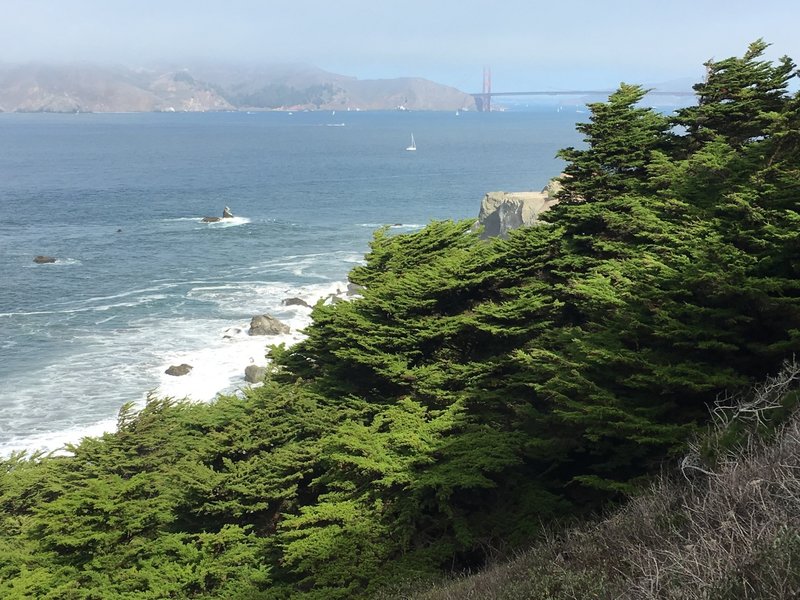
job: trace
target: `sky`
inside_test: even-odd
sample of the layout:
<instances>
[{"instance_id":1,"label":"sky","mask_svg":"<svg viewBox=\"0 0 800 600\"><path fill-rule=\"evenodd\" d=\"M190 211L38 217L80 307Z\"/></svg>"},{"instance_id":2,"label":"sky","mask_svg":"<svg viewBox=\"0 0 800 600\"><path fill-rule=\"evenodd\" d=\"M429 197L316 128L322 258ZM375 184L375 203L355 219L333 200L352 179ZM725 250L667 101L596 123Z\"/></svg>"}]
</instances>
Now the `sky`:
<instances>
[{"instance_id":1,"label":"sky","mask_svg":"<svg viewBox=\"0 0 800 600\"><path fill-rule=\"evenodd\" d=\"M482 2L460 0L105 0L0 0L0 63L41 62L88 62L142 67L166 62L188 66L200 61L247 63L305 62L333 72L361 78L423 77L470 92L481 92L483 66L491 66L494 92L614 87L621 81L648 85L680 78L701 79L705 60L743 54L749 42L761 37L772 44L767 58L774 59L786 54L800 62L800 0L486 0Z\"/></svg>"}]
</instances>

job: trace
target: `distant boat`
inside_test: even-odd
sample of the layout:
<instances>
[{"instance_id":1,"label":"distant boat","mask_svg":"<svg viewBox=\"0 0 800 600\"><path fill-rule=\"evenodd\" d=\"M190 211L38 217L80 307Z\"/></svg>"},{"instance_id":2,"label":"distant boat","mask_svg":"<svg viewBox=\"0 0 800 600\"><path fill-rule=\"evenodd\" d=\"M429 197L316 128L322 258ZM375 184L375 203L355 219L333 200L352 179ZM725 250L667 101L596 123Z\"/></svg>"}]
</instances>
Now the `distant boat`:
<instances>
[{"instance_id":1,"label":"distant boat","mask_svg":"<svg viewBox=\"0 0 800 600\"><path fill-rule=\"evenodd\" d=\"M416 151L416 146L413 134L412 132L411 137L411 144L405 149L408 151Z\"/></svg>"}]
</instances>

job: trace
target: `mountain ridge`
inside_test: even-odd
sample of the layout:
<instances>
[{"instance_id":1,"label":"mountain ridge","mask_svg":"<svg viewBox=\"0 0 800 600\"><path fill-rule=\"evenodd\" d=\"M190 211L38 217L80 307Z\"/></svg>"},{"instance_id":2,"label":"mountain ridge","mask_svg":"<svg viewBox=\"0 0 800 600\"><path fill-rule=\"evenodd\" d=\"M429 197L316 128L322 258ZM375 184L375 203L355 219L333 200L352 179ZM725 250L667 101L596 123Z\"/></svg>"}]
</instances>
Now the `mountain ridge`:
<instances>
[{"instance_id":1,"label":"mountain ridge","mask_svg":"<svg viewBox=\"0 0 800 600\"><path fill-rule=\"evenodd\" d=\"M474 98L454 88L421 78L409 77L390 79L360 79L328 72L313 66L300 64L279 64L255 66L209 65L181 68L170 66L144 69L83 63L57 65L32 63L23 65L0 65L0 112L187 112L261 110L448 110L474 108Z\"/></svg>"}]
</instances>

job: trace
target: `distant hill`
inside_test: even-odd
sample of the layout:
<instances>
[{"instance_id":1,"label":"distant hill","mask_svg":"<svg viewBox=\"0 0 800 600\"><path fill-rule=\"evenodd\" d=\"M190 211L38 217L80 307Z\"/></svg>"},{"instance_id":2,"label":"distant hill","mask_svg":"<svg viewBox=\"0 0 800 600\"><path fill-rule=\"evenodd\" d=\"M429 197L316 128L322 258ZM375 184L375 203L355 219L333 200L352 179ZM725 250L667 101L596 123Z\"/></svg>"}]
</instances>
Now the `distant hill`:
<instances>
[{"instance_id":1,"label":"distant hill","mask_svg":"<svg viewBox=\"0 0 800 600\"><path fill-rule=\"evenodd\" d=\"M456 89L421 78L365 80L335 74L307 65L272 65L259 67L209 66L187 69L165 68L136 70L120 66L28 64L0 67L0 112L114 112L268 110L381 110L396 109L419 110L452 110L474 108L473 97Z\"/></svg>"}]
</instances>

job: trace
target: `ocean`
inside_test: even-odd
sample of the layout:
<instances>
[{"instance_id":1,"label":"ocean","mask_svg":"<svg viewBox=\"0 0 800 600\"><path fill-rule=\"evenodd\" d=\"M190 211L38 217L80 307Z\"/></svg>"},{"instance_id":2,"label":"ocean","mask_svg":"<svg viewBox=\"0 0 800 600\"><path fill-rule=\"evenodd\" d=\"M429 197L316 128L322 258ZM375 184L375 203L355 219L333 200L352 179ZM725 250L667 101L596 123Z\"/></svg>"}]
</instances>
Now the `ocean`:
<instances>
[{"instance_id":1,"label":"ocean","mask_svg":"<svg viewBox=\"0 0 800 600\"><path fill-rule=\"evenodd\" d=\"M281 300L298 297L309 303L346 289L348 271L362 261L374 230L385 225L398 234L418 230L431 220L475 218L484 192L539 190L564 166L554 155L559 148L581 143L573 125L588 115L541 106L529 111L490 113L361 112L104 114L0 114L0 456L22 449L55 450L82 437L113 430L120 405L131 401L143 406L148 393L204 401L245 387L244 367L265 364L266 344L300 340L311 310L301 305L284 306ZM264 337L246 335L251 316L268 312L292 327L288 335ZM168 366L183 363L194 366L189 374L178 378L163 373ZM236 217L219 223L202 223L202 216L220 216L227 205ZM57 257L53 264L34 264L36 254ZM406 152L413 133L418 150Z\"/></svg>"}]
</instances>

